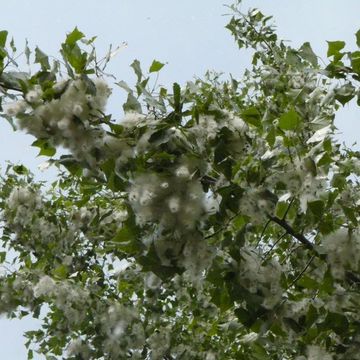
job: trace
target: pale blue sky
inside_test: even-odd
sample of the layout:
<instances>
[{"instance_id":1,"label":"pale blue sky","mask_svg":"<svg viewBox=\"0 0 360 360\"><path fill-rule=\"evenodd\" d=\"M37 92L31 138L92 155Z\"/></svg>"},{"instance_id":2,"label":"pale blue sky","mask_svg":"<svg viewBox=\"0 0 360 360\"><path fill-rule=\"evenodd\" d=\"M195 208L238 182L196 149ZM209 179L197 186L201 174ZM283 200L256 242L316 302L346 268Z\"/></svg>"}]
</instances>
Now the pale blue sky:
<instances>
[{"instance_id":1,"label":"pale blue sky","mask_svg":"<svg viewBox=\"0 0 360 360\"><path fill-rule=\"evenodd\" d=\"M238 51L228 31L223 28L228 18L221 16L229 11L222 4L231 2L227 0L105 0L101 2L97 0L64 0L55 2L46 0L29 1L25 0L8 0L1 3L1 28L7 30L14 38L19 49L23 46L25 37L29 40L30 47L37 45L46 53L57 56L57 51L66 33L76 26L88 36L98 35L97 46L98 54L105 54L109 44L118 45L126 41L129 46L115 57L108 69L119 79L132 82L133 76L129 65L136 57L147 69L153 59L168 63L161 73L160 84L169 85L175 81L181 84L192 79L194 75L202 76L208 68L237 76L241 74L248 58L244 53ZM281 0L245 0L244 9L248 6L258 7L266 13L274 16L280 37L291 40L294 46L299 46L306 41L310 41L315 51L325 59L326 49L326 40L345 40L351 49L355 47L354 34L360 27L360 2L356 0L341 2L337 0L301 0L297 1ZM5 161L22 162L34 170L44 159L36 158L37 151L29 146L33 140L30 136L12 133L8 124L4 120L0 125L0 166L4 167ZM23 344L22 332L37 325L33 320L9 321L2 318L0 322L0 335L1 360L19 360L26 359L26 354ZM360 111L353 106L347 106L339 114L336 123L341 132L340 139L350 144L359 139L360 127ZM116 117L121 114L121 97L112 100L109 109ZM38 176L44 179L51 177L46 173Z\"/></svg>"}]
</instances>

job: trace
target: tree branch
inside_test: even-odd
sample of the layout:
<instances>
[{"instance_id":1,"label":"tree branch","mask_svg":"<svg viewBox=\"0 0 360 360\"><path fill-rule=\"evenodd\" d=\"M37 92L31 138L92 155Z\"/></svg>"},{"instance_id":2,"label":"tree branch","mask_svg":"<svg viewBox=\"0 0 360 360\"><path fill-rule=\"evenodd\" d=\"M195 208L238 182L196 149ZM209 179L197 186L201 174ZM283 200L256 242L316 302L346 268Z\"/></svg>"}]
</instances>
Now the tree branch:
<instances>
[{"instance_id":1,"label":"tree branch","mask_svg":"<svg viewBox=\"0 0 360 360\"><path fill-rule=\"evenodd\" d=\"M270 220L276 223L282 227L283 229L287 231L287 233L295 238L300 242L307 248L311 250L314 250L314 246L306 237L301 234L296 232L284 219L280 219L277 217L273 216L269 216Z\"/></svg>"}]
</instances>

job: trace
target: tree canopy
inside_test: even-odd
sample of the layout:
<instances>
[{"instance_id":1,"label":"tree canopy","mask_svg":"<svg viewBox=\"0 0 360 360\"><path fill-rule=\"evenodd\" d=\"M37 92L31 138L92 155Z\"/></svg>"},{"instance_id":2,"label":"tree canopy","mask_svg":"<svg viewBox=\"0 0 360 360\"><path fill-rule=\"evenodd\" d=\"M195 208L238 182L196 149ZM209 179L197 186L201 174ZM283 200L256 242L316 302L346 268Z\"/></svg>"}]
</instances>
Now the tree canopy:
<instances>
[{"instance_id":1,"label":"tree canopy","mask_svg":"<svg viewBox=\"0 0 360 360\"><path fill-rule=\"evenodd\" d=\"M297 50L278 38L270 17L255 8L242 14L239 1L231 8L232 16L227 26L238 47L252 51L252 64L239 79L209 72L204 77L168 88L157 85L157 78L164 64L155 59L145 72L137 59L131 65L137 78L134 86L117 80L113 84L127 92L123 119L117 120L105 110L112 91L105 69L113 53L99 60L95 50L95 38L88 38L77 28L68 34L60 49L61 60L49 58L42 50L25 48L24 55L33 70L24 72L16 63L16 47L6 31L0 31L0 115L18 129L33 135L40 155L48 157L46 165L58 167L58 177L52 184L35 181L31 171L22 165L9 165L0 178L0 201L3 250L0 254L3 271L0 278L0 313L19 318L30 314L43 320L41 329L27 332L28 359L35 351L50 359L202 359L206 360L319 359L360 359L360 230L360 153L336 142L334 119L339 108L355 98L360 106L360 50L346 50L344 41L328 41L327 63L322 64L307 41ZM355 36L360 49L360 30Z\"/></svg>"}]
</instances>

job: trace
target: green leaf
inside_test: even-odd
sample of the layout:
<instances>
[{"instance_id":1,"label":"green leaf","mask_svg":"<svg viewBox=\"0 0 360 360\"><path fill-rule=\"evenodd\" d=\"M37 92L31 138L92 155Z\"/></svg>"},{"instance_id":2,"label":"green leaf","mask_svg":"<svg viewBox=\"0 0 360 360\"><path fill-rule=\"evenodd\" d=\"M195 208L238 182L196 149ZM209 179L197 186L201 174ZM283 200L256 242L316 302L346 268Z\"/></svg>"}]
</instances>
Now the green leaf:
<instances>
[{"instance_id":1,"label":"green leaf","mask_svg":"<svg viewBox=\"0 0 360 360\"><path fill-rule=\"evenodd\" d=\"M14 39L12 38L9 45L10 45L11 50L15 53L17 50L16 46L15 45Z\"/></svg>"},{"instance_id":2,"label":"green leaf","mask_svg":"<svg viewBox=\"0 0 360 360\"><path fill-rule=\"evenodd\" d=\"M181 89L179 84L175 83L173 85L174 106L175 111L180 111L181 107L180 100L181 102Z\"/></svg>"},{"instance_id":3,"label":"green leaf","mask_svg":"<svg viewBox=\"0 0 360 360\"><path fill-rule=\"evenodd\" d=\"M15 165L13 168L14 172L20 175L26 175L30 172L29 171L24 165Z\"/></svg>"},{"instance_id":4,"label":"green leaf","mask_svg":"<svg viewBox=\"0 0 360 360\"><path fill-rule=\"evenodd\" d=\"M62 264L63 265L61 265L54 269L52 273L55 278L62 280L66 279L68 275L68 270L67 266Z\"/></svg>"},{"instance_id":5,"label":"green leaf","mask_svg":"<svg viewBox=\"0 0 360 360\"><path fill-rule=\"evenodd\" d=\"M75 28L72 32L67 35L65 42L67 45L71 46L75 45L76 42L81 39L85 37L85 35L81 32L79 31L77 27L75 27Z\"/></svg>"},{"instance_id":6,"label":"green leaf","mask_svg":"<svg viewBox=\"0 0 360 360\"><path fill-rule=\"evenodd\" d=\"M276 204L275 213L276 216L281 219L282 218L283 218L289 206L289 204L281 201Z\"/></svg>"},{"instance_id":7,"label":"green leaf","mask_svg":"<svg viewBox=\"0 0 360 360\"><path fill-rule=\"evenodd\" d=\"M323 214L325 207L325 206L324 202L320 200L315 200L317 201L308 202L308 206L311 211L315 216L317 218L321 217Z\"/></svg>"},{"instance_id":8,"label":"green leaf","mask_svg":"<svg viewBox=\"0 0 360 360\"><path fill-rule=\"evenodd\" d=\"M316 320L318 315L317 313L317 309L311 304L310 305L308 311L306 315L306 323L307 327L310 327Z\"/></svg>"},{"instance_id":9,"label":"green leaf","mask_svg":"<svg viewBox=\"0 0 360 360\"><path fill-rule=\"evenodd\" d=\"M340 52L345 46L345 42L343 41L327 41L328 43L328 47L327 56L329 57L334 56L335 59L339 59L343 56L342 55Z\"/></svg>"},{"instance_id":10,"label":"green leaf","mask_svg":"<svg viewBox=\"0 0 360 360\"><path fill-rule=\"evenodd\" d=\"M360 74L360 51L355 51L350 54L351 64L353 71L357 73L358 74Z\"/></svg>"},{"instance_id":11,"label":"green leaf","mask_svg":"<svg viewBox=\"0 0 360 360\"><path fill-rule=\"evenodd\" d=\"M301 47L299 50L301 57L311 63L313 66L317 66L318 64L318 60L316 55L313 51L309 42L305 42Z\"/></svg>"},{"instance_id":12,"label":"green leaf","mask_svg":"<svg viewBox=\"0 0 360 360\"><path fill-rule=\"evenodd\" d=\"M139 96L143 94L149 94L147 95L152 96L146 91L146 87L149 80L149 78L145 78L145 79L141 81L136 84L137 95Z\"/></svg>"},{"instance_id":13,"label":"green leaf","mask_svg":"<svg viewBox=\"0 0 360 360\"><path fill-rule=\"evenodd\" d=\"M153 72L157 72L159 71L163 68L165 64L160 62L156 60L154 60L151 65L149 69L150 74L151 73Z\"/></svg>"},{"instance_id":14,"label":"green leaf","mask_svg":"<svg viewBox=\"0 0 360 360\"><path fill-rule=\"evenodd\" d=\"M296 130L300 123L300 119L298 114L297 113L294 109L291 109L291 110L281 116L279 120L279 127L283 130Z\"/></svg>"},{"instance_id":15,"label":"green leaf","mask_svg":"<svg viewBox=\"0 0 360 360\"><path fill-rule=\"evenodd\" d=\"M0 31L0 47L5 47L8 34L8 31L4 30L2 31Z\"/></svg>"},{"instance_id":16,"label":"green leaf","mask_svg":"<svg viewBox=\"0 0 360 360\"><path fill-rule=\"evenodd\" d=\"M168 130L167 127L163 127L165 128L161 128L153 133L151 135L149 138L149 143L159 142L162 143L161 139L162 140L167 138L167 136L166 136L168 132L166 131Z\"/></svg>"},{"instance_id":17,"label":"green leaf","mask_svg":"<svg viewBox=\"0 0 360 360\"><path fill-rule=\"evenodd\" d=\"M344 175L339 173L335 173L331 180L331 185L336 188L337 188L341 191L343 190L346 185L346 177L344 177Z\"/></svg>"},{"instance_id":18,"label":"green leaf","mask_svg":"<svg viewBox=\"0 0 360 360\"><path fill-rule=\"evenodd\" d=\"M133 69L137 77L137 81L138 83L141 82L142 76L142 72L139 60L135 59L131 65L130 65Z\"/></svg>"},{"instance_id":19,"label":"green leaf","mask_svg":"<svg viewBox=\"0 0 360 360\"><path fill-rule=\"evenodd\" d=\"M112 239L111 241L118 243L129 242L133 241L135 238L134 234L130 227L126 226L123 226Z\"/></svg>"},{"instance_id":20,"label":"green leaf","mask_svg":"<svg viewBox=\"0 0 360 360\"><path fill-rule=\"evenodd\" d=\"M360 29L355 33L356 39L356 43L359 48L360 48Z\"/></svg>"},{"instance_id":21,"label":"green leaf","mask_svg":"<svg viewBox=\"0 0 360 360\"><path fill-rule=\"evenodd\" d=\"M129 93L127 99L126 103L123 104L124 113L125 112L133 112L142 113L142 110L141 105L134 95L131 93Z\"/></svg>"},{"instance_id":22,"label":"green leaf","mask_svg":"<svg viewBox=\"0 0 360 360\"><path fill-rule=\"evenodd\" d=\"M318 326L321 330L326 331L331 330L340 335L341 335L348 332L349 331L348 327L349 323L346 316L343 314L329 312L326 317L323 323L319 324Z\"/></svg>"},{"instance_id":23,"label":"green leaf","mask_svg":"<svg viewBox=\"0 0 360 360\"><path fill-rule=\"evenodd\" d=\"M242 112L241 115L242 119L247 123L257 127L260 127L261 125L261 115L257 108L253 107L250 107Z\"/></svg>"},{"instance_id":24,"label":"green leaf","mask_svg":"<svg viewBox=\"0 0 360 360\"><path fill-rule=\"evenodd\" d=\"M26 40L25 48L24 51L26 58L27 65L30 65L30 59L31 51L28 45L28 41Z\"/></svg>"},{"instance_id":25,"label":"green leaf","mask_svg":"<svg viewBox=\"0 0 360 360\"><path fill-rule=\"evenodd\" d=\"M352 100L352 99L355 95L355 88L351 83L347 83L342 86L338 88L334 89L335 97L343 106L347 103Z\"/></svg>"},{"instance_id":26,"label":"green leaf","mask_svg":"<svg viewBox=\"0 0 360 360\"><path fill-rule=\"evenodd\" d=\"M328 268L324 275L323 279L320 285L319 290L324 293L328 294L332 294L334 291L334 281L329 268Z\"/></svg>"},{"instance_id":27,"label":"green leaf","mask_svg":"<svg viewBox=\"0 0 360 360\"><path fill-rule=\"evenodd\" d=\"M49 70L50 68L50 66L48 56L37 47L36 46L35 53L35 63L39 63L40 64L42 69L45 70Z\"/></svg>"},{"instance_id":28,"label":"green leaf","mask_svg":"<svg viewBox=\"0 0 360 360\"><path fill-rule=\"evenodd\" d=\"M267 141L271 148L272 147L273 147L275 143L276 137L276 131L274 127L272 127L269 131L267 135L266 134L266 139Z\"/></svg>"},{"instance_id":29,"label":"green leaf","mask_svg":"<svg viewBox=\"0 0 360 360\"><path fill-rule=\"evenodd\" d=\"M35 141L34 141L31 146L38 147L40 148L40 152L39 152L38 156L46 156L51 157L56 154L56 149L51 146L46 139L39 139Z\"/></svg>"},{"instance_id":30,"label":"green leaf","mask_svg":"<svg viewBox=\"0 0 360 360\"><path fill-rule=\"evenodd\" d=\"M117 85L126 91L126 92L130 93L134 92L132 90L126 82L121 80L122 81L120 81L116 83L115 84Z\"/></svg>"},{"instance_id":31,"label":"green leaf","mask_svg":"<svg viewBox=\"0 0 360 360\"><path fill-rule=\"evenodd\" d=\"M317 174L317 170L316 165L314 161L311 157L306 157L304 160L304 165L306 170L311 173L314 178Z\"/></svg>"},{"instance_id":32,"label":"green leaf","mask_svg":"<svg viewBox=\"0 0 360 360\"><path fill-rule=\"evenodd\" d=\"M63 166L68 170L71 175L76 176L81 176L82 172L82 168L81 165L73 156L69 155L62 155L58 161L56 162L59 164Z\"/></svg>"},{"instance_id":33,"label":"green leaf","mask_svg":"<svg viewBox=\"0 0 360 360\"><path fill-rule=\"evenodd\" d=\"M161 265L161 261L157 254L154 244L152 244L147 254L137 258L138 263L142 266L142 271L146 272L151 271L163 280L167 280L172 277L177 273L178 274L182 273L181 269L175 266L167 266Z\"/></svg>"},{"instance_id":34,"label":"green leaf","mask_svg":"<svg viewBox=\"0 0 360 360\"><path fill-rule=\"evenodd\" d=\"M352 208L344 206L342 206L343 211L346 216L355 226L356 227L358 226L357 215L356 217L357 211Z\"/></svg>"},{"instance_id":35,"label":"green leaf","mask_svg":"<svg viewBox=\"0 0 360 360\"><path fill-rule=\"evenodd\" d=\"M91 73L91 69L86 71L86 67L88 63L88 55L86 52L82 52L80 48L77 43L77 41L83 38L84 34L80 32L76 27L71 33L67 35L66 41L62 44L62 49L61 53L65 61L65 66L67 67L69 75L73 77L72 69L67 65L69 64L73 67L78 74Z\"/></svg>"},{"instance_id":36,"label":"green leaf","mask_svg":"<svg viewBox=\"0 0 360 360\"><path fill-rule=\"evenodd\" d=\"M255 318L254 320L254 314L251 313L243 308L236 308L234 312L238 319L244 326L248 327L252 325L256 320Z\"/></svg>"},{"instance_id":37,"label":"green leaf","mask_svg":"<svg viewBox=\"0 0 360 360\"><path fill-rule=\"evenodd\" d=\"M215 287L211 292L211 300L220 310L224 312L232 307L233 303L231 300L227 290L225 286L222 283L222 286Z\"/></svg>"},{"instance_id":38,"label":"green leaf","mask_svg":"<svg viewBox=\"0 0 360 360\"><path fill-rule=\"evenodd\" d=\"M306 275L304 275L297 281L297 285L307 289L317 289L319 286L319 284L313 279Z\"/></svg>"},{"instance_id":39,"label":"green leaf","mask_svg":"<svg viewBox=\"0 0 360 360\"><path fill-rule=\"evenodd\" d=\"M269 359L269 355L263 346L256 342L251 344L252 352L251 350L252 356L253 358L257 360L267 360Z\"/></svg>"},{"instance_id":40,"label":"green leaf","mask_svg":"<svg viewBox=\"0 0 360 360\"><path fill-rule=\"evenodd\" d=\"M111 246L115 247L115 249L125 253L131 256L138 254L142 247L142 245L139 241L136 236L135 229L133 229L131 225L125 223L111 240Z\"/></svg>"}]
</instances>

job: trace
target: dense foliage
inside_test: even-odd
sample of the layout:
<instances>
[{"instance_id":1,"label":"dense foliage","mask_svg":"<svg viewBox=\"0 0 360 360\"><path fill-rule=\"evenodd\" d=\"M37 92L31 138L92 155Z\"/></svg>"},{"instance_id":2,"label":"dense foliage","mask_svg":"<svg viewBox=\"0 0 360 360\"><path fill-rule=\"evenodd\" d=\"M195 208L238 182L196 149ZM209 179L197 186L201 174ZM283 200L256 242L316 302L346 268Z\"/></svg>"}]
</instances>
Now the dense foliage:
<instances>
[{"instance_id":1,"label":"dense foliage","mask_svg":"<svg viewBox=\"0 0 360 360\"><path fill-rule=\"evenodd\" d=\"M123 118L119 122L106 113L106 104L112 90L103 71L112 54L99 61L94 48L94 38L88 39L77 29L68 34L61 48L62 61L52 60L37 47L33 54L27 46L24 53L29 64L34 60L33 73L20 71L14 59L16 50L6 31L0 32L0 83L2 116L16 127L33 135L42 155L49 157L48 165L58 166L60 176L51 184L38 183L23 165L8 166L1 179L0 187L3 252L0 257L3 269L0 279L0 312L12 317L43 316L43 328L26 333L29 360L35 350L48 358L85 359L308 359L359 359L360 333L360 190L360 153L336 143L334 120L338 108L360 94L360 51L344 51L345 42L328 42L328 64L322 67L308 42L296 50L278 39L270 19L256 9L242 15L237 4L232 7L233 16L227 26L239 47L252 49L253 62L242 78L225 80L213 73L181 86L175 82L171 90L154 85L154 78L165 64L155 60L145 74L136 59L132 64L137 80L133 88L122 81L115 83L127 92ZM58 147L67 154L56 157ZM356 42L360 48L360 31Z\"/></svg>"}]
</instances>

